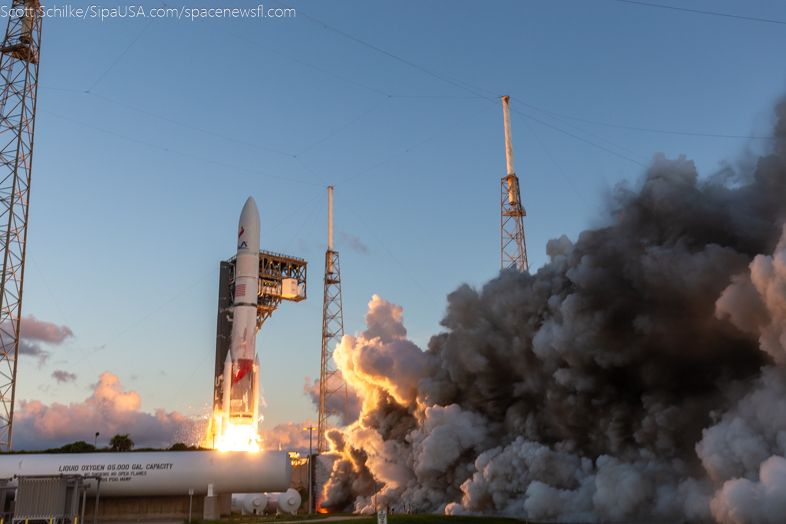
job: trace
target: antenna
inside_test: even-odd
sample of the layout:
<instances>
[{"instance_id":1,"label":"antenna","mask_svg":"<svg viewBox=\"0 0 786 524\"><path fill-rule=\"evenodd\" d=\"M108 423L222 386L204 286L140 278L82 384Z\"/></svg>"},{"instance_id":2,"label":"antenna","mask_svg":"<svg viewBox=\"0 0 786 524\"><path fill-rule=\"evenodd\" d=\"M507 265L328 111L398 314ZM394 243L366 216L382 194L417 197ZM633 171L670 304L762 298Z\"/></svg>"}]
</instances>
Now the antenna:
<instances>
[{"instance_id":1,"label":"antenna","mask_svg":"<svg viewBox=\"0 0 786 524\"><path fill-rule=\"evenodd\" d=\"M526 212L521 203L520 191L518 178L515 173L513 156L509 104L509 96L504 96L502 99L503 105L507 169L507 176L501 178L501 268L516 267L523 271L529 271L523 222Z\"/></svg>"},{"instance_id":2,"label":"antenna","mask_svg":"<svg viewBox=\"0 0 786 524\"><path fill-rule=\"evenodd\" d=\"M328 188L328 249L326 253L324 286L322 340L321 355L318 442L317 453L330 452L327 432L333 427L329 419L339 417L344 419L345 425L349 425L348 402L348 393L346 383L341 372L336 367L332 356L336 346L344 335L339 253L333 249L333 186Z\"/></svg>"}]
</instances>

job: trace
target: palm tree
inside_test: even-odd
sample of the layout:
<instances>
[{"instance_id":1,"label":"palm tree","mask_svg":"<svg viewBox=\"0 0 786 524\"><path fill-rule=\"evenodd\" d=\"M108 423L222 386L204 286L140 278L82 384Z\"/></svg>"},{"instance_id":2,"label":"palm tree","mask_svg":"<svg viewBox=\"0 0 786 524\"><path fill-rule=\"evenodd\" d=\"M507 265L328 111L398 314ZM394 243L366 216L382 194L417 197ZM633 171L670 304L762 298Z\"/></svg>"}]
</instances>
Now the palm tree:
<instances>
[{"instance_id":1,"label":"palm tree","mask_svg":"<svg viewBox=\"0 0 786 524\"><path fill-rule=\"evenodd\" d=\"M134 442L130 439L128 434L124 435L116 434L110 441L111 451L128 451L134 446Z\"/></svg>"}]
</instances>

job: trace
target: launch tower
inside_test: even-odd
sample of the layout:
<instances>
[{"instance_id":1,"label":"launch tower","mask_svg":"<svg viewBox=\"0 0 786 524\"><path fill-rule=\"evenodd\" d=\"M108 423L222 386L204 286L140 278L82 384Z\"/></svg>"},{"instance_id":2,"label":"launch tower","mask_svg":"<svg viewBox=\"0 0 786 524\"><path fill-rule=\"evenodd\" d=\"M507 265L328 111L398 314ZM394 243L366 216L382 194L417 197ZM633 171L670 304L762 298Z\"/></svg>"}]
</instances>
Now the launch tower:
<instances>
[{"instance_id":1,"label":"launch tower","mask_svg":"<svg viewBox=\"0 0 786 524\"><path fill-rule=\"evenodd\" d=\"M12 441L13 419L19 343L29 199L41 34L40 3L36 0L13 0L8 19L7 32L0 48L0 73L3 85L0 97L0 245L3 259L0 287L0 451L10 451Z\"/></svg>"},{"instance_id":2,"label":"launch tower","mask_svg":"<svg viewBox=\"0 0 786 524\"><path fill-rule=\"evenodd\" d=\"M339 253L333 249L333 187L328 187L328 248L326 252L324 284L323 313L319 407L318 439L317 454L330 451L326 433L332 428L330 419L336 417L344 418L345 423L349 424L347 386L342 374L336 367L333 357L333 351L343 336L343 316L339 259Z\"/></svg>"},{"instance_id":3,"label":"launch tower","mask_svg":"<svg viewBox=\"0 0 786 524\"><path fill-rule=\"evenodd\" d=\"M501 268L503 269L514 266L523 271L528 271L528 263L523 222L523 218L527 213L522 205L518 178L515 173L513 159L509 104L509 96L502 97L504 116L507 167L507 176L501 178Z\"/></svg>"}]
</instances>

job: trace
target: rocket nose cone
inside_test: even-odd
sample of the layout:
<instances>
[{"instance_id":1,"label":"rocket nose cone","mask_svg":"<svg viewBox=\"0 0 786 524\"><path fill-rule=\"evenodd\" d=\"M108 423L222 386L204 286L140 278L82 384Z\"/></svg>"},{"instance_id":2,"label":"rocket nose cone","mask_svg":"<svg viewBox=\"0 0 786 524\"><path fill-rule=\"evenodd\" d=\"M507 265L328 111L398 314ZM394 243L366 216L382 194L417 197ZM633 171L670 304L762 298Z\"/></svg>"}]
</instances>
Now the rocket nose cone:
<instances>
[{"instance_id":1,"label":"rocket nose cone","mask_svg":"<svg viewBox=\"0 0 786 524\"><path fill-rule=\"evenodd\" d=\"M253 252L259 251L259 242L261 225L259 211L253 197L249 197L242 209L238 225L238 250L245 248Z\"/></svg>"},{"instance_id":2,"label":"rocket nose cone","mask_svg":"<svg viewBox=\"0 0 786 524\"><path fill-rule=\"evenodd\" d=\"M241 212L241 220L245 217L253 220L254 216L258 222L259 218L259 211L254 198L250 196L245 203Z\"/></svg>"},{"instance_id":3,"label":"rocket nose cone","mask_svg":"<svg viewBox=\"0 0 786 524\"><path fill-rule=\"evenodd\" d=\"M259 211L257 206L253 197L249 197L246 202L241 212L240 219L241 225L245 223L251 226L255 224L259 224Z\"/></svg>"},{"instance_id":4,"label":"rocket nose cone","mask_svg":"<svg viewBox=\"0 0 786 524\"><path fill-rule=\"evenodd\" d=\"M249 197L245 203L241 214L243 214L247 212L252 212L257 214L258 215L259 214L258 209L258 208L253 197L249 195Z\"/></svg>"}]
</instances>

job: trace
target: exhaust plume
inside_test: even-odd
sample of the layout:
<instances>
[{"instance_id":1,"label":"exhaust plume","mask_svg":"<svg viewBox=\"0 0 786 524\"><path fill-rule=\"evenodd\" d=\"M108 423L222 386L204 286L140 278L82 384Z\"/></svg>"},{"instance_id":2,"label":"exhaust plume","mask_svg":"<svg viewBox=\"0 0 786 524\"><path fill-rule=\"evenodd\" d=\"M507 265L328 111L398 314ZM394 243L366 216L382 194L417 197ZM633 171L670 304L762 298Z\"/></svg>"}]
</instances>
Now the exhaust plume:
<instances>
[{"instance_id":1,"label":"exhaust plume","mask_svg":"<svg viewBox=\"0 0 786 524\"><path fill-rule=\"evenodd\" d=\"M359 419L344 431L330 433L338 458L324 490L323 508L373 512L376 481L378 506L453 514L496 514L564 522L778 522L784 517L786 485L786 238L783 228L786 211L786 123L776 125L777 146L749 170L726 169L700 180L692 160L655 155L650 169L635 188L623 183L615 188L607 227L582 232L575 243L564 236L547 244L550 261L531 275L506 269L478 290L465 284L449 295L443 332L433 337L424 351L406 338L402 308L374 296L369 305L366 331L342 339L333 357L362 402ZM781 103L775 113L786 117L786 104Z\"/></svg>"}]
</instances>

